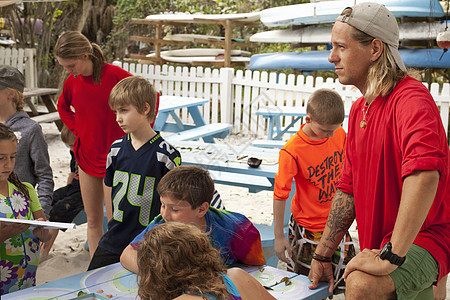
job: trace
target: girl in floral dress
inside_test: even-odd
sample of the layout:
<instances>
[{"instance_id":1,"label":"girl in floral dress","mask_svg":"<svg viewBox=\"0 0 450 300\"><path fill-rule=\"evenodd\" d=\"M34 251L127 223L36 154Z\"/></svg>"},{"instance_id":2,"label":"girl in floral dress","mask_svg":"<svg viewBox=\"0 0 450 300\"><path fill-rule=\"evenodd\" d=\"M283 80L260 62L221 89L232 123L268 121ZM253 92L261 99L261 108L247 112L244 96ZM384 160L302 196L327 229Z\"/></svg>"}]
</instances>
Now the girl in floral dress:
<instances>
[{"instance_id":1,"label":"girl in floral dress","mask_svg":"<svg viewBox=\"0 0 450 300\"><path fill-rule=\"evenodd\" d=\"M47 242L51 236L49 230L41 227L31 230L27 224L0 222L0 295L33 286L35 285L37 268L39 261L39 241ZM17 139L13 131L7 126L0 122L0 217L14 219L19 219L36 220L45 221L45 216L34 188L28 183L22 183L14 172L15 157L17 150ZM0 94L4 91L0 89Z\"/></svg>"}]
</instances>

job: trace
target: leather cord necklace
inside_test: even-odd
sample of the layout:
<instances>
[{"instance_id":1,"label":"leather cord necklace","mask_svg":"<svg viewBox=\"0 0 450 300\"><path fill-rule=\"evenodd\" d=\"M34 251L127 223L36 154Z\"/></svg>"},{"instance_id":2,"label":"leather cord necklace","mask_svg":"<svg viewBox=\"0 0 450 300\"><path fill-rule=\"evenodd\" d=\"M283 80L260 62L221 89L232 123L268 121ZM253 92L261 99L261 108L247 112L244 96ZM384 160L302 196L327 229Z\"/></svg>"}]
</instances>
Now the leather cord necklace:
<instances>
[{"instance_id":1,"label":"leather cord necklace","mask_svg":"<svg viewBox=\"0 0 450 300\"><path fill-rule=\"evenodd\" d=\"M360 127L364 129L367 126L366 117L370 108L370 107L374 101L373 101L369 104L366 102L364 105L363 110L362 108L363 115L363 119L360 123Z\"/></svg>"}]
</instances>

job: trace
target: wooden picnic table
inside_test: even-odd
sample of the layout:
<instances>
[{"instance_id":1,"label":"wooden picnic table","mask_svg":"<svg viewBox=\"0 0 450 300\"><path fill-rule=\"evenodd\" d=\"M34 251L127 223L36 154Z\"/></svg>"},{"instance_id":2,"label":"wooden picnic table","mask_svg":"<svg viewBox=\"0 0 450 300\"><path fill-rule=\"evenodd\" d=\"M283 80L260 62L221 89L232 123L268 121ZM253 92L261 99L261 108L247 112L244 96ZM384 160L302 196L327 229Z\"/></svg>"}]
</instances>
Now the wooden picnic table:
<instances>
[{"instance_id":1,"label":"wooden picnic table","mask_svg":"<svg viewBox=\"0 0 450 300\"><path fill-rule=\"evenodd\" d=\"M39 122L54 121L60 131L64 125L60 119L55 113L57 113L57 108L55 102L52 98L59 93L59 89L51 88L25 88L23 95L25 102L31 110L30 117L41 117L35 121ZM39 112L36 107L32 101L32 97L38 97L42 100L48 111L49 112Z\"/></svg>"},{"instance_id":2,"label":"wooden picnic table","mask_svg":"<svg viewBox=\"0 0 450 300\"><path fill-rule=\"evenodd\" d=\"M259 26L259 12L251 12L253 13L230 14L161 14L148 16L144 19L140 19L132 18L131 24L142 24L154 27L154 37L134 36L129 37L131 40L154 44L155 53L155 57L148 57L140 55L131 54L131 58L138 59L150 60L157 64L163 64L166 60L161 57L161 50L163 46L168 44L177 45L189 45L188 41L174 41L164 40L164 36L165 29L169 26L180 26L184 27L190 24L214 24L223 26L224 35L223 40L209 39L204 40L198 39L191 42L212 44L221 46L224 50L224 57L223 61L213 62L207 63L219 67L231 67L237 65L245 65L249 62L232 62L231 55L232 48L236 46L245 47L254 46L250 43L235 42L232 37L233 33L233 28L237 26ZM192 65L207 64L204 62L194 62L193 60Z\"/></svg>"}]
</instances>

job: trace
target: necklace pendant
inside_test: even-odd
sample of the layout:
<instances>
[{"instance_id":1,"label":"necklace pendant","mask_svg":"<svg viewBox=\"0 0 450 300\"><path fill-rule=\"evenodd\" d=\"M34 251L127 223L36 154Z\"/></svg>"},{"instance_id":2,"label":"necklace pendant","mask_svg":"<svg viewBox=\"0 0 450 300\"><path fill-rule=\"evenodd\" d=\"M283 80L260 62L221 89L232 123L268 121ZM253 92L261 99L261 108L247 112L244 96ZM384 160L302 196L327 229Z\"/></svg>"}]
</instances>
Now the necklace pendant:
<instances>
[{"instance_id":1,"label":"necklace pendant","mask_svg":"<svg viewBox=\"0 0 450 300\"><path fill-rule=\"evenodd\" d=\"M365 120L362 120L360 123L360 127L364 129L365 127L366 129L367 124Z\"/></svg>"}]
</instances>

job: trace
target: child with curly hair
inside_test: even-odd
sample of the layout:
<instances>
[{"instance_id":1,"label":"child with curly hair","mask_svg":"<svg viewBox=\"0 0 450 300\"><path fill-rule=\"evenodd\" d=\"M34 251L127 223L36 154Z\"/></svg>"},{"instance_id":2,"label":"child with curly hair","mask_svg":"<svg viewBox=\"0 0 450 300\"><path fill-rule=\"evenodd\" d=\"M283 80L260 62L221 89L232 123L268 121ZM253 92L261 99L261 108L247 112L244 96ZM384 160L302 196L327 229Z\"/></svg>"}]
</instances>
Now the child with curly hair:
<instances>
[{"instance_id":1,"label":"child with curly hair","mask_svg":"<svg viewBox=\"0 0 450 300\"><path fill-rule=\"evenodd\" d=\"M155 227L146 233L138 248L138 270L139 284L138 295L142 300L191 299L200 299L235 300L242 299L257 300L274 299L255 278L243 270L238 268L225 269L224 265L220 258L219 251L212 247L209 236L196 226L177 222L168 222Z\"/></svg>"}]
</instances>

